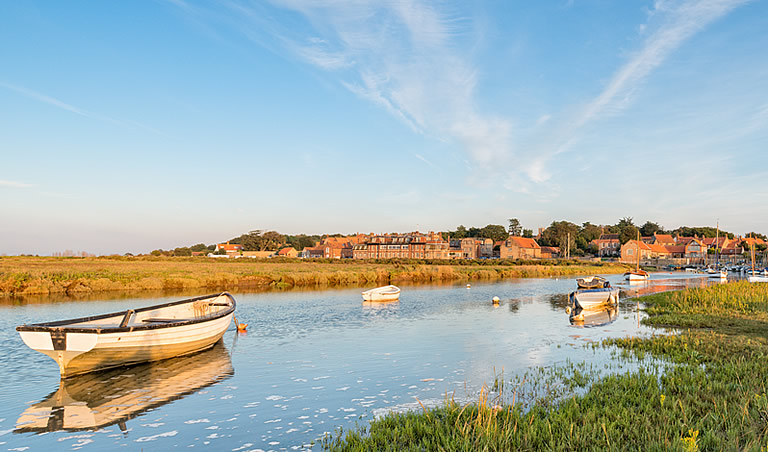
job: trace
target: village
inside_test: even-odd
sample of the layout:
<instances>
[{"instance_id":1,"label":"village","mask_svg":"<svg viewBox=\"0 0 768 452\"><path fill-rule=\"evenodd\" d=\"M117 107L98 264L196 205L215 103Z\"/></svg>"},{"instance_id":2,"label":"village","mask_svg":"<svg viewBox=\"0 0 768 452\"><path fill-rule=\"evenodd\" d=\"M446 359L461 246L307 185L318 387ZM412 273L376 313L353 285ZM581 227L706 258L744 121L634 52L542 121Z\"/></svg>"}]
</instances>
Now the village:
<instances>
[{"instance_id":1,"label":"village","mask_svg":"<svg viewBox=\"0 0 768 452\"><path fill-rule=\"evenodd\" d=\"M268 251L245 251L242 244L228 243L219 243L209 257L238 258L267 258L278 257L291 258L352 259L415 259L438 260L473 259L524 259L529 260L570 258L568 250L562 251L560 247L540 246L536 239L541 239L542 229L536 237L525 237L513 235L502 241L473 237L451 240L446 240L441 233L431 232L425 233L415 232L400 234L359 234L342 237L325 237L311 247L307 247L300 251L290 246ZM651 236L645 236L621 244L619 234L603 234L589 243L597 253L581 257L581 259L604 261L618 261L624 263L636 263L639 257L643 265L657 266L705 266L711 264L716 256L723 263L743 263L751 247L765 248L767 242L761 238L739 237L689 237L655 233Z\"/></svg>"}]
</instances>

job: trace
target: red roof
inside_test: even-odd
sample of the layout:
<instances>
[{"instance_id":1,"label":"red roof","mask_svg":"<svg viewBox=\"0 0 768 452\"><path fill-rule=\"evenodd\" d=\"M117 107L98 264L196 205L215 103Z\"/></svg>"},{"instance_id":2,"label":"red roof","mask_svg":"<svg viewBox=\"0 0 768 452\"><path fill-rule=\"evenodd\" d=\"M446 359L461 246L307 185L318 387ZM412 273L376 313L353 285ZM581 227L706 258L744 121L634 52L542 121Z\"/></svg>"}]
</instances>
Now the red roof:
<instances>
[{"instance_id":1,"label":"red roof","mask_svg":"<svg viewBox=\"0 0 768 452\"><path fill-rule=\"evenodd\" d=\"M667 234L656 234L654 235L656 242L664 244L676 244L675 240L671 235Z\"/></svg>"},{"instance_id":2,"label":"red roof","mask_svg":"<svg viewBox=\"0 0 768 452\"><path fill-rule=\"evenodd\" d=\"M672 246L666 246L659 244L649 244L648 246L652 252L664 254L669 254L674 251L669 250L674 247Z\"/></svg>"},{"instance_id":3,"label":"red roof","mask_svg":"<svg viewBox=\"0 0 768 452\"><path fill-rule=\"evenodd\" d=\"M292 251L295 252L297 251L292 247L287 247L289 248L284 248L280 250L279 250L277 254L283 256L281 255L285 255Z\"/></svg>"},{"instance_id":4,"label":"red roof","mask_svg":"<svg viewBox=\"0 0 768 452\"><path fill-rule=\"evenodd\" d=\"M533 238L528 238L516 236L510 236L507 241L516 246L520 248L536 249L540 249L540 247L537 243Z\"/></svg>"}]
</instances>

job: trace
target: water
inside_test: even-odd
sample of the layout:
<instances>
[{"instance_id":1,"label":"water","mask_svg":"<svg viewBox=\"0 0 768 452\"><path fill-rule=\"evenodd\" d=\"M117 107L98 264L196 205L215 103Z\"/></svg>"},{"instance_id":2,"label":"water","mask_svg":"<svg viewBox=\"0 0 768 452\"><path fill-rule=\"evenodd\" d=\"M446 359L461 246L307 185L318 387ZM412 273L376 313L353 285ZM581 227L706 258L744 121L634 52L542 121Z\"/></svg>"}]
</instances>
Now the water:
<instances>
[{"instance_id":1,"label":"water","mask_svg":"<svg viewBox=\"0 0 768 452\"><path fill-rule=\"evenodd\" d=\"M584 346L607 337L648 335L654 331L639 324L642 316L632 295L706 284L706 279L695 274L654 274L650 282L628 286L616 275L605 276L615 286L623 287L622 302L613 322L598 326L571 325L565 311L568 293L576 288L574 279L531 279L482 284L438 286L404 286L399 303L363 304L359 288L321 291L248 294L236 294L238 320L249 323L247 334L238 334L232 326L215 349L197 355L83 376L60 383L58 369L51 359L26 347L14 329L19 324L78 317L159 303L169 298L140 298L105 301L64 301L0 306L0 450L112 450L116 448L155 450L202 447L214 450L293 450L310 448L313 442L339 427L350 429L390 410L418 409L443 403L447 393L457 400L474 400L480 388L503 370L508 375L534 367L561 364L567 360L600 363L612 359L609 352ZM495 295L502 300L497 307L490 302Z\"/></svg>"}]
</instances>

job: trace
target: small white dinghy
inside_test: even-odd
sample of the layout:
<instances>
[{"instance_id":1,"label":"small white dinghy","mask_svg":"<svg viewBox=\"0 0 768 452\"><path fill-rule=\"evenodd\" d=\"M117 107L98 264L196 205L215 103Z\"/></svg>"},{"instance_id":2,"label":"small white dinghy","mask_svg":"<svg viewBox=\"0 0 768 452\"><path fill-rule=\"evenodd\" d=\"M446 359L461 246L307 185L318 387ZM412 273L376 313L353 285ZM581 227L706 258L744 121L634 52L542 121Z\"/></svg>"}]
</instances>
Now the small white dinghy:
<instances>
[{"instance_id":1,"label":"small white dinghy","mask_svg":"<svg viewBox=\"0 0 768 452\"><path fill-rule=\"evenodd\" d=\"M49 356L59 364L61 379L93 371L170 358L200 351L211 347L221 338L231 323L235 308L235 300L228 292L97 316L19 326L16 328L22 339L31 348Z\"/></svg>"},{"instance_id":2,"label":"small white dinghy","mask_svg":"<svg viewBox=\"0 0 768 452\"><path fill-rule=\"evenodd\" d=\"M364 301L373 302L377 302L398 301L400 293L400 289L396 286L392 285L387 286L379 287L362 292L362 296Z\"/></svg>"},{"instance_id":3,"label":"small white dinghy","mask_svg":"<svg viewBox=\"0 0 768 452\"><path fill-rule=\"evenodd\" d=\"M588 310L600 306L617 304L619 300L619 289L608 287L607 288L589 289L583 289L572 292L569 296L570 305L571 305L573 309L579 308Z\"/></svg>"}]
</instances>

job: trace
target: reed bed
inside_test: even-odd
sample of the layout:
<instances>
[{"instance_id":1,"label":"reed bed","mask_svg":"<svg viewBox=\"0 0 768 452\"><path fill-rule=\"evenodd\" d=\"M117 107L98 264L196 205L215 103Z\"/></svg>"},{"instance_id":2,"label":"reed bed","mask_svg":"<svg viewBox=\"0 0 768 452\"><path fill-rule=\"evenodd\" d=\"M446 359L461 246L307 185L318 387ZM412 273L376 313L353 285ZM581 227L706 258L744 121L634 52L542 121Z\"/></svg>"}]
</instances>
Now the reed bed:
<instances>
[{"instance_id":1,"label":"reed bed","mask_svg":"<svg viewBox=\"0 0 768 452\"><path fill-rule=\"evenodd\" d=\"M56 257L0 257L0 297L58 294L74 295L94 292L197 289L214 290L244 290L271 287L304 287L383 284L411 282L490 280L507 278L540 277L597 273L618 273L625 270L625 266L612 264L545 261L440 261L396 260L372 261L337 260L259 259L213 259L207 258L137 257L64 258Z\"/></svg>"},{"instance_id":2,"label":"reed bed","mask_svg":"<svg viewBox=\"0 0 768 452\"><path fill-rule=\"evenodd\" d=\"M519 393L520 381L497 379L493 387L499 392L492 401L484 388L475 404L461 405L449 400L441 407L421 412L393 413L349 432L338 431L322 441L326 450L573 450L768 450L768 316L768 284L740 283L652 295L643 300L648 307L648 324L685 327L679 334L607 340L597 346L618 348L624 358L641 360L651 357L665 365L643 365L633 372L611 374L598 378L586 369L540 369L529 377L529 384L542 389L526 402Z\"/></svg>"}]
</instances>

